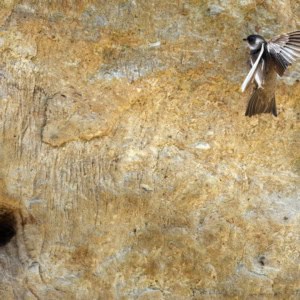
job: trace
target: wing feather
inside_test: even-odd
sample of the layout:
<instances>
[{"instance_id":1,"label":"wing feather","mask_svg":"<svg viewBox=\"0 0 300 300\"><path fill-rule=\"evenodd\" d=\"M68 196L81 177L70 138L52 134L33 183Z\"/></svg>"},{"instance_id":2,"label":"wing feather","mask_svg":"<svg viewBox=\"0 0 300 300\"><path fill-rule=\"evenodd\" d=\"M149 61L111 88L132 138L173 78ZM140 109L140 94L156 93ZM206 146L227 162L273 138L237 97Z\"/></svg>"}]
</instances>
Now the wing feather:
<instances>
[{"instance_id":1,"label":"wing feather","mask_svg":"<svg viewBox=\"0 0 300 300\"><path fill-rule=\"evenodd\" d=\"M300 57L300 52L297 53L297 52L287 47L284 49L285 54L286 53L287 53L292 56L294 60L299 57Z\"/></svg>"},{"instance_id":2,"label":"wing feather","mask_svg":"<svg viewBox=\"0 0 300 300\"><path fill-rule=\"evenodd\" d=\"M291 35L289 36L300 35L300 30L295 31L288 34Z\"/></svg>"},{"instance_id":3,"label":"wing feather","mask_svg":"<svg viewBox=\"0 0 300 300\"><path fill-rule=\"evenodd\" d=\"M298 47L291 45L293 44L287 43L286 46L287 49L291 49L292 50L296 53L298 53L299 56L300 53L300 49Z\"/></svg>"},{"instance_id":4,"label":"wing feather","mask_svg":"<svg viewBox=\"0 0 300 300\"><path fill-rule=\"evenodd\" d=\"M290 65L295 59L290 53L284 50L283 49L282 54L286 60L287 60Z\"/></svg>"},{"instance_id":5,"label":"wing feather","mask_svg":"<svg viewBox=\"0 0 300 300\"><path fill-rule=\"evenodd\" d=\"M296 59L300 57L300 30L293 32L289 33L278 36L270 40L267 44L267 49L275 65L276 72L281 76L283 75L288 66L292 64Z\"/></svg>"}]
</instances>

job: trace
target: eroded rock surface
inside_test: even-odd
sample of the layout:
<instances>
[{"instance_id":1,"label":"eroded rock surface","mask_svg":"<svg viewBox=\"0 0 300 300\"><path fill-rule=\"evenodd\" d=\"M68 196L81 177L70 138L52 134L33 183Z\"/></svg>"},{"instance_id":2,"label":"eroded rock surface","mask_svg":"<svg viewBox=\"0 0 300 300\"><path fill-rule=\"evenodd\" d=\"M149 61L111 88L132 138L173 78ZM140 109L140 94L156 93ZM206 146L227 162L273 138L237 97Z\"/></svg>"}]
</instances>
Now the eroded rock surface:
<instances>
[{"instance_id":1,"label":"eroded rock surface","mask_svg":"<svg viewBox=\"0 0 300 300\"><path fill-rule=\"evenodd\" d=\"M300 159L299 152L300 64L293 66L279 82L277 93L278 117L263 115L247 119L244 115L248 95L241 94L240 86L247 73L247 50L241 39L255 31L269 38L280 33L300 28L300 7L298 1L190 1L28 1L5 0L0 3L0 222L10 235L0 248L0 294L3 299L223 299L257 297L296 299L300 296L299 255L300 209Z\"/></svg>"}]
</instances>

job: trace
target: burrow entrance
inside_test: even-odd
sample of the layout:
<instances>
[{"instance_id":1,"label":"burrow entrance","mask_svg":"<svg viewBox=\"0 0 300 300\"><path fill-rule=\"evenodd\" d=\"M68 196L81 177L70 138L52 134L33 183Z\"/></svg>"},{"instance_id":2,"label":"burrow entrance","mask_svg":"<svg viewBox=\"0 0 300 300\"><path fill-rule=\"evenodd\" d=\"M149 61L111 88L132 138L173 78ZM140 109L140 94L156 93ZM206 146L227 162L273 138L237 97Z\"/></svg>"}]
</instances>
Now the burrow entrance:
<instances>
[{"instance_id":1,"label":"burrow entrance","mask_svg":"<svg viewBox=\"0 0 300 300\"><path fill-rule=\"evenodd\" d=\"M0 247L7 245L16 234L16 230L17 224L15 213L14 211L7 208L0 207Z\"/></svg>"}]
</instances>

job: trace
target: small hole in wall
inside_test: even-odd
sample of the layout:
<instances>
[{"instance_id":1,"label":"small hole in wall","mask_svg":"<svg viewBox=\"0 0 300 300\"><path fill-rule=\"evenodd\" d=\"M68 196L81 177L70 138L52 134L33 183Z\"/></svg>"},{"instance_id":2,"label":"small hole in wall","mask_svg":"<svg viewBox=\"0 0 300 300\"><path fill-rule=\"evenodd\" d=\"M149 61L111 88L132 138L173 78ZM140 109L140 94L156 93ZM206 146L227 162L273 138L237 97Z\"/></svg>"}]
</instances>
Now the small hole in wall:
<instances>
[{"instance_id":1,"label":"small hole in wall","mask_svg":"<svg viewBox=\"0 0 300 300\"><path fill-rule=\"evenodd\" d=\"M11 239L15 236L16 232L16 219L14 213L14 212L8 210L4 210L0 208L0 247L4 246L9 243Z\"/></svg>"},{"instance_id":2,"label":"small hole in wall","mask_svg":"<svg viewBox=\"0 0 300 300\"><path fill-rule=\"evenodd\" d=\"M265 256L260 256L258 260L260 265L263 266L265 266L265 262L266 264L265 260L266 260Z\"/></svg>"}]
</instances>

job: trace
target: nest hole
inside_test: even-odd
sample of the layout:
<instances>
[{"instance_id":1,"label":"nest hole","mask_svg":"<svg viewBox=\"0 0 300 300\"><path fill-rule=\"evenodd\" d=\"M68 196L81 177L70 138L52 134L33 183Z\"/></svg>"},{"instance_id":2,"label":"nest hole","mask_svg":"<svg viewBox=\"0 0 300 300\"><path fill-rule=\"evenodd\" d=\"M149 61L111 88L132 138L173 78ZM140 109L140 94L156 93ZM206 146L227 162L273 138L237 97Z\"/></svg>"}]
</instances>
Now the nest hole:
<instances>
[{"instance_id":1,"label":"nest hole","mask_svg":"<svg viewBox=\"0 0 300 300\"><path fill-rule=\"evenodd\" d=\"M3 207L2 210L0 207L0 247L7 245L16 234L16 224L17 224L15 215L13 211L9 211L7 210L3 211Z\"/></svg>"}]
</instances>

